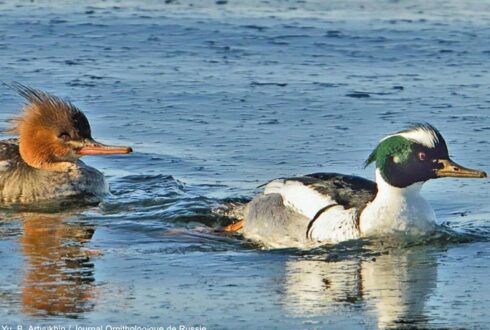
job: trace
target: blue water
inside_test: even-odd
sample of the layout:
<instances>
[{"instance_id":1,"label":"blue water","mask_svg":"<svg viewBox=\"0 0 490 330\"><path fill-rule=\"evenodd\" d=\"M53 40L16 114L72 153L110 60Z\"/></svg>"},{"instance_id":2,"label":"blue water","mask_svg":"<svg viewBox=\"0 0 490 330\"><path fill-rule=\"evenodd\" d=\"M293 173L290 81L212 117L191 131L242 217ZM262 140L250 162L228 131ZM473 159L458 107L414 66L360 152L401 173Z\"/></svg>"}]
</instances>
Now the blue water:
<instances>
[{"instance_id":1,"label":"blue water","mask_svg":"<svg viewBox=\"0 0 490 330\"><path fill-rule=\"evenodd\" d=\"M443 132L454 160L466 166L489 171L490 151L489 73L490 3L486 1L455 1L231 1L86 1L81 5L52 1L0 1L0 79L7 82L16 81L68 98L88 114L94 137L103 142L134 146L133 155L85 159L107 175L113 193L99 206L50 214L3 212L0 222L0 325L77 325L204 326L208 329L294 329L424 327L486 328L489 322L490 222L488 180L439 179L425 185L423 192L435 209L439 222L458 233L417 244L398 246L392 242L357 242L306 252L291 250L265 250L238 237L214 234L213 229L227 222L210 212L224 198L251 198L261 183L276 177L331 170L373 178L373 167L364 169L362 164L380 138L413 122L429 121ZM17 114L23 102L11 89L0 87L1 123Z\"/></svg>"}]
</instances>

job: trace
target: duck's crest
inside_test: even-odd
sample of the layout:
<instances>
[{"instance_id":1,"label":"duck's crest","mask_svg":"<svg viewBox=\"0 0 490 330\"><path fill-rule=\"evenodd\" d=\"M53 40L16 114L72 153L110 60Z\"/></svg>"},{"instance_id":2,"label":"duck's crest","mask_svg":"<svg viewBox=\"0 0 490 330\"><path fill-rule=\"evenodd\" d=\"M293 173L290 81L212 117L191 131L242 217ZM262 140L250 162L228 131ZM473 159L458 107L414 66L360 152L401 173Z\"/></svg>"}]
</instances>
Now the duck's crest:
<instances>
[{"instance_id":1,"label":"duck's crest","mask_svg":"<svg viewBox=\"0 0 490 330\"><path fill-rule=\"evenodd\" d=\"M435 148L439 144L444 141L443 137L437 129L428 123L415 123L408 128L402 131L387 136L380 141L383 141L393 136L401 136L416 143L421 144L428 148Z\"/></svg>"},{"instance_id":2,"label":"duck's crest","mask_svg":"<svg viewBox=\"0 0 490 330\"><path fill-rule=\"evenodd\" d=\"M73 121L77 122L82 127L90 132L90 127L88 121L83 112L70 102L53 95L47 93L40 90L29 87L17 82L14 82L10 84L3 83L18 92L19 94L26 99L27 103L24 107L22 113L19 117L15 117L9 120L12 125L11 127L5 130L5 133L12 134L19 134L21 124L28 119L36 119L36 121L41 121L46 124Z\"/></svg>"}]
</instances>

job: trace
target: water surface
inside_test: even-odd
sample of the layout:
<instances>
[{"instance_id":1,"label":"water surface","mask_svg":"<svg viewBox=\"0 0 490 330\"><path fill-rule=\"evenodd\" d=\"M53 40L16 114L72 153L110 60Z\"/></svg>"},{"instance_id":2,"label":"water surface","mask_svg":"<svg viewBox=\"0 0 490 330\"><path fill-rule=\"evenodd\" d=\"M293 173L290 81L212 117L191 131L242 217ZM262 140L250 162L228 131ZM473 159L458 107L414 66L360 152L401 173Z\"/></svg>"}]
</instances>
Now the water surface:
<instances>
[{"instance_id":1,"label":"water surface","mask_svg":"<svg viewBox=\"0 0 490 330\"><path fill-rule=\"evenodd\" d=\"M55 213L3 212L0 227L0 320L5 324L62 325L201 325L211 329L322 329L326 328L447 327L485 328L490 321L489 306L490 237L488 180L436 180L425 185L423 192L434 207L440 223L458 233L416 245L395 246L389 242L355 242L312 251L282 250L268 251L234 236L215 235L212 230L226 222L209 211L223 198L251 198L260 184L272 178L322 171L333 171L373 178L373 168L364 169L362 163L383 135L403 128L410 122L428 121L440 129L448 142L451 156L460 164L488 171L490 119L489 113L490 3L449 1L379 1L368 3L361 1L185 1L87 1L80 5L67 5L64 1L0 2L0 67L2 81L16 81L66 97L84 110L91 122L94 137L102 141L134 146L135 154L85 160L106 173L113 194L98 206ZM15 115L23 103L9 88L0 88L1 121Z\"/></svg>"}]
</instances>

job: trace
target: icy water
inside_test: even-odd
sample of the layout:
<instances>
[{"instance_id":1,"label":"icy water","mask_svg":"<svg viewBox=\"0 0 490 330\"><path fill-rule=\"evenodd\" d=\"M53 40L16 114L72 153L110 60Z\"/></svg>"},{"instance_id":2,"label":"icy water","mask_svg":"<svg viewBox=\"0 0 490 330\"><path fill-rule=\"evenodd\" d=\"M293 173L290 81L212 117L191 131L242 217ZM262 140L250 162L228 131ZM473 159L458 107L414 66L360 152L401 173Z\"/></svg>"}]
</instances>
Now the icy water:
<instances>
[{"instance_id":1,"label":"icy water","mask_svg":"<svg viewBox=\"0 0 490 330\"><path fill-rule=\"evenodd\" d=\"M66 97L84 110L91 122L94 137L104 142L132 145L136 151L128 156L85 159L107 175L113 194L98 206L55 213L3 211L0 223L0 324L50 326L122 326L201 326L210 329L260 329L481 328L489 325L490 219L488 180L439 179L425 185L423 193L434 207L440 223L455 232L423 242L401 244L394 242L356 242L309 251L265 250L238 237L214 234L212 230L227 222L209 212L224 198L251 198L261 183L276 177L331 170L373 178L373 167L363 169L362 163L383 135L401 129L411 122L429 121L443 132L454 160L464 165L490 171L489 63L490 59L490 3L486 1L371 1L183 1L176 1L84 1L82 5L60 1L0 1L0 79L7 82L16 81ZM1 122L17 113L23 100L4 86L0 88Z\"/></svg>"}]
</instances>

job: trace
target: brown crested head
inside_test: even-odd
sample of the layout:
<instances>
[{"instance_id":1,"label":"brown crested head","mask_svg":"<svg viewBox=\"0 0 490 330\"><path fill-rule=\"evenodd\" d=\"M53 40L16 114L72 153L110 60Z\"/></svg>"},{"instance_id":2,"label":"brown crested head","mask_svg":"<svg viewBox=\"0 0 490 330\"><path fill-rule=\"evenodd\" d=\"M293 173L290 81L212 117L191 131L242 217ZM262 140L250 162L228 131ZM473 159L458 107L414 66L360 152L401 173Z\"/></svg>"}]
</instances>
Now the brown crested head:
<instances>
[{"instance_id":1,"label":"brown crested head","mask_svg":"<svg viewBox=\"0 0 490 330\"><path fill-rule=\"evenodd\" d=\"M130 147L114 147L102 145L92 139L90 125L84 113L71 103L53 95L17 83L12 86L26 99L27 103L24 107L21 116L12 120L13 127L6 132L19 135L19 149L21 156L26 163L34 168L50 170L62 170L68 167L82 155L128 153L132 151Z\"/></svg>"}]
</instances>

